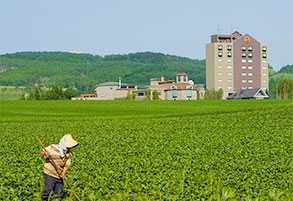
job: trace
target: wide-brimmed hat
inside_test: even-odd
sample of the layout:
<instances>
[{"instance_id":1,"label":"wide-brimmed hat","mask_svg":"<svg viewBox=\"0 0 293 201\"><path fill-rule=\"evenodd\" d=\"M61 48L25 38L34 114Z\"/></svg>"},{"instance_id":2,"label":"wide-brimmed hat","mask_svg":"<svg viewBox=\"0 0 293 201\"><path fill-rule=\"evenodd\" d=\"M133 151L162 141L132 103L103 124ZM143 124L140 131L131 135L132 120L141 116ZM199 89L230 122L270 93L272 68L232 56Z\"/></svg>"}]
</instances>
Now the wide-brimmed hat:
<instances>
[{"instance_id":1,"label":"wide-brimmed hat","mask_svg":"<svg viewBox=\"0 0 293 201\"><path fill-rule=\"evenodd\" d=\"M71 134L66 134L65 137L65 144L66 148L72 148L78 145L78 142L75 140L73 138Z\"/></svg>"}]
</instances>

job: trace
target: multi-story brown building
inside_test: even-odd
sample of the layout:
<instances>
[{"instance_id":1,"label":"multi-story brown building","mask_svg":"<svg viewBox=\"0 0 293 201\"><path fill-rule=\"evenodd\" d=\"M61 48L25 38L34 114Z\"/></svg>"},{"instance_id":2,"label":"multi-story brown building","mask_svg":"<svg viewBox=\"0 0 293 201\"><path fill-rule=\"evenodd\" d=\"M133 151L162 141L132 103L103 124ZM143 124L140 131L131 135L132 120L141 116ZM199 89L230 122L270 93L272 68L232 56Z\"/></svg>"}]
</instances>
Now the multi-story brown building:
<instances>
[{"instance_id":1,"label":"multi-story brown building","mask_svg":"<svg viewBox=\"0 0 293 201\"><path fill-rule=\"evenodd\" d=\"M224 96L226 97L236 91L243 89L261 88L265 90L268 89L269 84L268 63L268 55L267 45L263 45L248 34L243 35L236 31L230 35L211 35L211 43L206 45L206 86L209 90L213 89L217 90L222 88L224 92Z\"/></svg>"}]
</instances>

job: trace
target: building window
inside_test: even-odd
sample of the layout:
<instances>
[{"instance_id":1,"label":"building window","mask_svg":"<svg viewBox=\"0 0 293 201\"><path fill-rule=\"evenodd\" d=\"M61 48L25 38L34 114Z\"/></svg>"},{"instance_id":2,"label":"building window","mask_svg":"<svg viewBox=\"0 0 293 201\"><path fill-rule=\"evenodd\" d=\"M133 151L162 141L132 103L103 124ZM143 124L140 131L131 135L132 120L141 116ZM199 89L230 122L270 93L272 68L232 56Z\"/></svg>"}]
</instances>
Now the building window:
<instances>
[{"instance_id":1,"label":"building window","mask_svg":"<svg viewBox=\"0 0 293 201\"><path fill-rule=\"evenodd\" d=\"M192 93L191 89L192 91L192 86L187 86L186 89L187 89L186 94L187 92L187 97L186 95L187 100L190 100L192 97Z\"/></svg>"},{"instance_id":2,"label":"building window","mask_svg":"<svg viewBox=\"0 0 293 201\"><path fill-rule=\"evenodd\" d=\"M228 59L227 62L230 63L233 61L230 59Z\"/></svg>"},{"instance_id":3,"label":"building window","mask_svg":"<svg viewBox=\"0 0 293 201\"><path fill-rule=\"evenodd\" d=\"M247 81L246 80L242 80L242 83L246 83Z\"/></svg>"},{"instance_id":4,"label":"building window","mask_svg":"<svg viewBox=\"0 0 293 201\"><path fill-rule=\"evenodd\" d=\"M246 66L242 66L242 70L245 70L246 68Z\"/></svg>"},{"instance_id":5,"label":"building window","mask_svg":"<svg viewBox=\"0 0 293 201\"><path fill-rule=\"evenodd\" d=\"M246 76L247 74L246 73L242 73L242 76Z\"/></svg>"},{"instance_id":6,"label":"building window","mask_svg":"<svg viewBox=\"0 0 293 201\"><path fill-rule=\"evenodd\" d=\"M218 59L218 62L222 62L222 59Z\"/></svg>"},{"instance_id":7,"label":"building window","mask_svg":"<svg viewBox=\"0 0 293 201\"><path fill-rule=\"evenodd\" d=\"M138 96L144 96L144 93L142 92L138 92Z\"/></svg>"},{"instance_id":8,"label":"building window","mask_svg":"<svg viewBox=\"0 0 293 201\"><path fill-rule=\"evenodd\" d=\"M262 51L265 52L267 51L267 48L266 47L262 47Z\"/></svg>"},{"instance_id":9,"label":"building window","mask_svg":"<svg viewBox=\"0 0 293 201\"><path fill-rule=\"evenodd\" d=\"M222 50L223 49L222 45L218 45L218 50Z\"/></svg>"},{"instance_id":10,"label":"building window","mask_svg":"<svg viewBox=\"0 0 293 201\"><path fill-rule=\"evenodd\" d=\"M186 76L184 76L184 81L186 81Z\"/></svg>"},{"instance_id":11,"label":"building window","mask_svg":"<svg viewBox=\"0 0 293 201\"><path fill-rule=\"evenodd\" d=\"M252 46L249 46L248 49L248 51L252 51Z\"/></svg>"},{"instance_id":12,"label":"building window","mask_svg":"<svg viewBox=\"0 0 293 201\"><path fill-rule=\"evenodd\" d=\"M217 81L220 83L224 82L220 79L220 80Z\"/></svg>"},{"instance_id":13,"label":"building window","mask_svg":"<svg viewBox=\"0 0 293 201\"><path fill-rule=\"evenodd\" d=\"M228 76L232 76L232 73L230 72L227 73Z\"/></svg>"},{"instance_id":14,"label":"building window","mask_svg":"<svg viewBox=\"0 0 293 201\"><path fill-rule=\"evenodd\" d=\"M172 96L173 100L177 100L177 87L175 86L170 87L172 88Z\"/></svg>"},{"instance_id":15,"label":"building window","mask_svg":"<svg viewBox=\"0 0 293 201\"><path fill-rule=\"evenodd\" d=\"M263 80L263 83L267 83L267 81L265 80Z\"/></svg>"},{"instance_id":16,"label":"building window","mask_svg":"<svg viewBox=\"0 0 293 201\"><path fill-rule=\"evenodd\" d=\"M266 90L268 88L264 87L263 86L263 90Z\"/></svg>"},{"instance_id":17,"label":"building window","mask_svg":"<svg viewBox=\"0 0 293 201\"><path fill-rule=\"evenodd\" d=\"M229 51L227 54L228 57L231 57L232 55L231 51L230 53Z\"/></svg>"},{"instance_id":18,"label":"building window","mask_svg":"<svg viewBox=\"0 0 293 201\"><path fill-rule=\"evenodd\" d=\"M245 85L244 87L243 85L242 89L246 89Z\"/></svg>"},{"instance_id":19,"label":"building window","mask_svg":"<svg viewBox=\"0 0 293 201\"><path fill-rule=\"evenodd\" d=\"M232 87L230 86L228 86L228 90L232 90Z\"/></svg>"},{"instance_id":20,"label":"building window","mask_svg":"<svg viewBox=\"0 0 293 201\"><path fill-rule=\"evenodd\" d=\"M253 83L253 80L248 80L248 83Z\"/></svg>"},{"instance_id":21,"label":"building window","mask_svg":"<svg viewBox=\"0 0 293 201\"><path fill-rule=\"evenodd\" d=\"M228 83L231 83L233 81L230 79L228 79Z\"/></svg>"},{"instance_id":22,"label":"building window","mask_svg":"<svg viewBox=\"0 0 293 201\"><path fill-rule=\"evenodd\" d=\"M268 75L265 73L262 75L265 77Z\"/></svg>"},{"instance_id":23,"label":"building window","mask_svg":"<svg viewBox=\"0 0 293 201\"><path fill-rule=\"evenodd\" d=\"M251 58L252 58L252 53L248 53L248 57Z\"/></svg>"},{"instance_id":24,"label":"building window","mask_svg":"<svg viewBox=\"0 0 293 201\"><path fill-rule=\"evenodd\" d=\"M218 86L218 89L222 89L223 87L222 86Z\"/></svg>"},{"instance_id":25,"label":"building window","mask_svg":"<svg viewBox=\"0 0 293 201\"><path fill-rule=\"evenodd\" d=\"M253 76L253 73L248 73L248 76Z\"/></svg>"},{"instance_id":26,"label":"building window","mask_svg":"<svg viewBox=\"0 0 293 201\"><path fill-rule=\"evenodd\" d=\"M242 51L246 51L246 47L244 46L242 46L241 49Z\"/></svg>"},{"instance_id":27,"label":"building window","mask_svg":"<svg viewBox=\"0 0 293 201\"><path fill-rule=\"evenodd\" d=\"M243 51L241 55L244 59L246 57L246 53L244 52Z\"/></svg>"},{"instance_id":28,"label":"building window","mask_svg":"<svg viewBox=\"0 0 293 201\"><path fill-rule=\"evenodd\" d=\"M253 89L253 87L248 87L248 89Z\"/></svg>"},{"instance_id":29,"label":"building window","mask_svg":"<svg viewBox=\"0 0 293 201\"><path fill-rule=\"evenodd\" d=\"M265 70L268 69L266 67L262 67L264 71Z\"/></svg>"},{"instance_id":30,"label":"building window","mask_svg":"<svg viewBox=\"0 0 293 201\"><path fill-rule=\"evenodd\" d=\"M110 86L110 90L113 90L112 86L111 88Z\"/></svg>"},{"instance_id":31,"label":"building window","mask_svg":"<svg viewBox=\"0 0 293 201\"><path fill-rule=\"evenodd\" d=\"M246 63L246 60L243 60L240 62L245 63Z\"/></svg>"},{"instance_id":32,"label":"building window","mask_svg":"<svg viewBox=\"0 0 293 201\"><path fill-rule=\"evenodd\" d=\"M252 60L248 60L248 63L252 63L253 61Z\"/></svg>"},{"instance_id":33,"label":"building window","mask_svg":"<svg viewBox=\"0 0 293 201\"><path fill-rule=\"evenodd\" d=\"M264 52L262 55L262 58L266 58L267 56L266 52L265 54Z\"/></svg>"},{"instance_id":34,"label":"building window","mask_svg":"<svg viewBox=\"0 0 293 201\"><path fill-rule=\"evenodd\" d=\"M223 53L222 52L218 52L218 57L222 57Z\"/></svg>"},{"instance_id":35,"label":"building window","mask_svg":"<svg viewBox=\"0 0 293 201\"><path fill-rule=\"evenodd\" d=\"M267 63L266 60L262 60L262 63Z\"/></svg>"},{"instance_id":36,"label":"building window","mask_svg":"<svg viewBox=\"0 0 293 201\"><path fill-rule=\"evenodd\" d=\"M230 45L228 45L227 48L228 51L231 51L232 50L232 46Z\"/></svg>"},{"instance_id":37,"label":"building window","mask_svg":"<svg viewBox=\"0 0 293 201\"><path fill-rule=\"evenodd\" d=\"M254 68L252 66L248 66L248 69L251 70Z\"/></svg>"},{"instance_id":38,"label":"building window","mask_svg":"<svg viewBox=\"0 0 293 201\"><path fill-rule=\"evenodd\" d=\"M178 82L182 81L181 80L181 76L178 76Z\"/></svg>"},{"instance_id":39,"label":"building window","mask_svg":"<svg viewBox=\"0 0 293 201\"><path fill-rule=\"evenodd\" d=\"M232 69L232 66L227 66L227 69Z\"/></svg>"},{"instance_id":40,"label":"building window","mask_svg":"<svg viewBox=\"0 0 293 201\"><path fill-rule=\"evenodd\" d=\"M218 66L218 69L222 69L222 66Z\"/></svg>"},{"instance_id":41,"label":"building window","mask_svg":"<svg viewBox=\"0 0 293 201\"><path fill-rule=\"evenodd\" d=\"M218 75L221 76L222 76L222 72L218 72Z\"/></svg>"}]
</instances>

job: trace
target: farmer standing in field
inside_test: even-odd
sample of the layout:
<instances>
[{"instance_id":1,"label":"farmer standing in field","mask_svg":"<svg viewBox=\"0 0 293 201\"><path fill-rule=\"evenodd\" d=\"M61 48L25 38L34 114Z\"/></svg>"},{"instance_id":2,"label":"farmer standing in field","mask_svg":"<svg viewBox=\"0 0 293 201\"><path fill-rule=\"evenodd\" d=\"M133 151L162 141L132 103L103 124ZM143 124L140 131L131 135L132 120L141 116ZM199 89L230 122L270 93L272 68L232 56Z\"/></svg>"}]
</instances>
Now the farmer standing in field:
<instances>
[{"instance_id":1,"label":"farmer standing in field","mask_svg":"<svg viewBox=\"0 0 293 201\"><path fill-rule=\"evenodd\" d=\"M41 195L42 200L47 200L51 191L53 190L54 198L62 198L64 186L63 179L67 178L65 176L68 169L70 165L70 162L72 154L71 155L70 149L76 147L79 143L73 139L70 133L63 136L64 137L60 140L59 144L53 144L47 147L46 148L46 152L45 150L41 150L40 154L47 157L44 166L44 190L42 193L42 197ZM57 170L56 172L56 168L52 165L50 161L49 156L55 162L56 166L60 169L61 175L59 176Z\"/></svg>"}]
</instances>

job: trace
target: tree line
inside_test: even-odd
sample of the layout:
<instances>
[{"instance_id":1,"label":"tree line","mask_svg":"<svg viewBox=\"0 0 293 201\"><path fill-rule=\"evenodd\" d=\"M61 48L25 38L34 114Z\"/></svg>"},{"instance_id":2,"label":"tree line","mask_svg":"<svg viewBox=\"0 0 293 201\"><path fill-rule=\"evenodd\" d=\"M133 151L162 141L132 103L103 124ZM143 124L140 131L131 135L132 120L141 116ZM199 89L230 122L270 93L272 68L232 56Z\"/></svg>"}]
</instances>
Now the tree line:
<instances>
[{"instance_id":1,"label":"tree line","mask_svg":"<svg viewBox=\"0 0 293 201\"><path fill-rule=\"evenodd\" d=\"M20 98L20 100L71 100L71 98L75 96L74 92L70 90L64 90L62 87L54 86L50 88L50 89L43 93L41 93L39 88L37 87L32 88L29 94L27 96L24 92Z\"/></svg>"},{"instance_id":2,"label":"tree line","mask_svg":"<svg viewBox=\"0 0 293 201\"><path fill-rule=\"evenodd\" d=\"M49 88L55 85L70 89L77 94L84 93L88 93L92 92L97 84L105 82L117 81L120 76L123 82L127 83L143 85L148 85L151 78L159 77L162 75L169 79L175 79L176 74L181 71L188 73L189 77L197 83L205 84L205 60L196 60L175 56L149 52L128 54L124 55L108 55L103 57L86 54L76 54L60 52L25 52L21 53L0 55L0 67L6 68L5 72L0 73L0 85L5 86L22 86L31 87L36 83L40 86ZM14 68L7 68L12 66Z\"/></svg>"},{"instance_id":3,"label":"tree line","mask_svg":"<svg viewBox=\"0 0 293 201\"><path fill-rule=\"evenodd\" d=\"M277 100L278 99L292 99L293 97L293 80L282 76L281 78L274 80L274 81L273 85L275 90Z\"/></svg>"}]
</instances>

